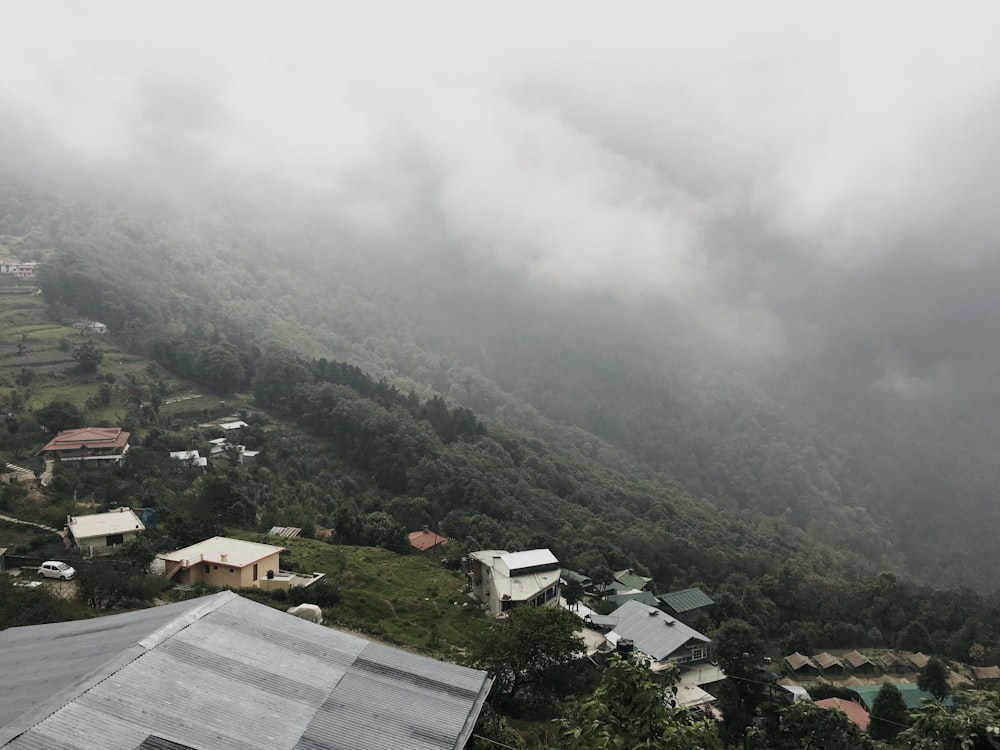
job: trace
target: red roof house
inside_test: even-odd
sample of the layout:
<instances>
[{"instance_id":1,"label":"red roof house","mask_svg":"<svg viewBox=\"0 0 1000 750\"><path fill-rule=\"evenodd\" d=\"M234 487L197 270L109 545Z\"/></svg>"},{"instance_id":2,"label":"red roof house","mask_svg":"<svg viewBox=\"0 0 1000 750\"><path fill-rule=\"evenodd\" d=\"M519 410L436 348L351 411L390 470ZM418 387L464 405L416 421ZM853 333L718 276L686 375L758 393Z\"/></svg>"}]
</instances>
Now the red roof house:
<instances>
[{"instance_id":1,"label":"red roof house","mask_svg":"<svg viewBox=\"0 0 1000 750\"><path fill-rule=\"evenodd\" d=\"M861 704L855 702L834 697L815 701L815 705L825 708L838 710L846 714L850 720L856 724L863 731L867 731L870 721L870 715Z\"/></svg>"},{"instance_id":2,"label":"red roof house","mask_svg":"<svg viewBox=\"0 0 1000 750\"><path fill-rule=\"evenodd\" d=\"M41 449L47 458L66 461L102 460L120 462L128 450L129 433L115 427L109 428L85 428L61 431Z\"/></svg>"},{"instance_id":3,"label":"red roof house","mask_svg":"<svg viewBox=\"0 0 1000 750\"><path fill-rule=\"evenodd\" d=\"M433 549L440 546L444 546L447 542L446 538L431 531L426 525L422 530L409 533L408 537L411 546L421 551L425 551Z\"/></svg>"}]
</instances>

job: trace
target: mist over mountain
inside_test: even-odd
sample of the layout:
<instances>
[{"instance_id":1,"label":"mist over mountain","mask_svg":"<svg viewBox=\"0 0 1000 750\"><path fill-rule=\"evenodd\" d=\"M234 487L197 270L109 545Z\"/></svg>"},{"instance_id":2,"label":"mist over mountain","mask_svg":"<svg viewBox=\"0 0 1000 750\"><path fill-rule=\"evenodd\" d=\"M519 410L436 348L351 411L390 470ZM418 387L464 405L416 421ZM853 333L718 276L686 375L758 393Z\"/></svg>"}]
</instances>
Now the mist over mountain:
<instances>
[{"instance_id":1,"label":"mist over mountain","mask_svg":"<svg viewBox=\"0 0 1000 750\"><path fill-rule=\"evenodd\" d=\"M165 296L145 329L208 325L218 304L247 345L353 360L372 372L572 445L585 455L683 486L725 508L754 510L824 533L844 529L862 540L868 555L904 565L932 582L991 586L1000 568L996 419L1000 399L998 218L991 205L997 162L999 10L976 2L943 8L849 3L822 10L789 3L719 9L556 3L524 15L447 3L418 8L394 3L347 11L309 3L281 9L254 3L174 3L155 14L128 3L101 2L75 7L45 2L7 5L0 33L0 166L9 176L0 217L4 253L70 254L121 284ZM53 205L25 205L23 189L61 196Z\"/></svg>"}]
</instances>

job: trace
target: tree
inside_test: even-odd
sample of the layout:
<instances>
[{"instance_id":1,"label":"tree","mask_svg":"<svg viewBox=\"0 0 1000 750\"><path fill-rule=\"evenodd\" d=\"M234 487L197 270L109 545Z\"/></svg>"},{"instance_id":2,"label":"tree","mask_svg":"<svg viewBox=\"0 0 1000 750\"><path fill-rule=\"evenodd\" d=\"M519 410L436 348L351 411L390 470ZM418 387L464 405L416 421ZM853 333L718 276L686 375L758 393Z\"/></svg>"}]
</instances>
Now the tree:
<instances>
[{"instance_id":1,"label":"tree","mask_svg":"<svg viewBox=\"0 0 1000 750\"><path fill-rule=\"evenodd\" d=\"M79 371L83 373L95 373L103 360L103 352L92 343L88 341L83 343L73 351L73 358L77 360L77 366Z\"/></svg>"},{"instance_id":2,"label":"tree","mask_svg":"<svg viewBox=\"0 0 1000 750\"><path fill-rule=\"evenodd\" d=\"M35 412L35 417L48 433L53 434L69 429L82 427L84 417L82 412L73 403L62 401L56 401L48 404Z\"/></svg>"},{"instance_id":3,"label":"tree","mask_svg":"<svg viewBox=\"0 0 1000 750\"><path fill-rule=\"evenodd\" d=\"M763 641L757 631L744 620L734 619L725 622L713 635L715 657L727 676L726 682L719 688L719 705L724 717L721 733L726 741L734 745L741 743L746 744L746 733L756 717L758 708L766 699L764 674L760 668L764 653Z\"/></svg>"},{"instance_id":4,"label":"tree","mask_svg":"<svg viewBox=\"0 0 1000 750\"><path fill-rule=\"evenodd\" d=\"M906 727L909 721L908 709L898 689L894 684L886 683L881 688L872 705L871 720L868 731L872 737L880 740L893 741L897 734Z\"/></svg>"},{"instance_id":5,"label":"tree","mask_svg":"<svg viewBox=\"0 0 1000 750\"><path fill-rule=\"evenodd\" d=\"M944 699L951 691L947 681L949 669L942 661L932 657L918 675L918 687L929 692L940 701Z\"/></svg>"},{"instance_id":6,"label":"tree","mask_svg":"<svg viewBox=\"0 0 1000 750\"><path fill-rule=\"evenodd\" d=\"M584 593L584 587L581 581L576 578L571 578L562 589L563 596L568 606L574 607L582 600Z\"/></svg>"},{"instance_id":7,"label":"tree","mask_svg":"<svg viewBox=\"0 0 1000 750\"><path fill-rule=\"evenodd\" d=\"M910 750L999 750L1000 740L1000 693L985 691L956 692L954 708L949 709L938 703L927 703L916 713L912 725L897 736L897 742Z\"/></svg>"},{"instance_id":8,"label":"tree","mask_svg":"<svg viewBox=\"0 0 1000 750\"><path fill-rule=\"evenodd\" d=\"M206 387L220 394L231 394L244 383L245 371L237 350L230 345L220 344L215 344L201 348L193 359L193 377Z\"/></svg>"},{"instance_id":9,"label":"tree","mask_svg":"<svg viewBox=\"0 0 1000 750\"><path fill-rule=\"evenodd\" d=\"M502 709L519 702L529 705L538 705L565 690L566 682L559 669L578 659L584 651L584 643L576 633L581 621L575 615L559 607L541 607L521 606L512 610L505 623L493 626L492 632L481 640L475 659L477 666L487 670L495 680L490 696L496 706Z\"/></svg>"},{"instance_id":10,"label":"tree","mask_svg":"<svg viewBox=\"0 0 1000 750\"><path fill-rule=\"evenodd\" d=\"M712 750L721 746L714 722L698 721L676 703L676 682L680 672L675 668L665 675L666 682L659 682L652 676L645 659L633 654L630 658L612 657L599 685L590 698L573 706L560 722L564 730L558 747L564 750L603 750L641 748L665 750Z\"/></svg>"},{"instance_id":11,"label":"tree","mask_svg":"<svg viewBox=\"0 0 1000 750\"><path fill-rule=\"evenodd\" d=\"M776 750L863 750L876 748L876 743L869 737L841 711L823 708L807 701L798 701L780 710L777 735L768 737L767 747Z\"/></svg>"}]
</instances>

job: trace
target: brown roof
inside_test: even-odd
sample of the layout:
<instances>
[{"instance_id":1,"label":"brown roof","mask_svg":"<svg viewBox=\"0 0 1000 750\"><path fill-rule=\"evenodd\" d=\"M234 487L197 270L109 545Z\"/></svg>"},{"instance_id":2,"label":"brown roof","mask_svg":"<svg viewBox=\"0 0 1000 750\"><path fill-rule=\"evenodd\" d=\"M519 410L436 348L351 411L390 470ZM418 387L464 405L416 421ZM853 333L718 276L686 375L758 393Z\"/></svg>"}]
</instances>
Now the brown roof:
<instances>
[{"instance_id":1,"label":"brown roof","mask_svg":"<svg viewBox=\"0 0 1000 750\"><path fill-rule=\"evenodd\" d=\"M434 547L443 545L447 543L446 538L428 530L411 532L408 536L411 546L421 551L425 551Z\"/></svg>"},{"instance_id":2,"label":"brown roof","mask_svg":"<svg viewBox=\"0 0 1000 750\"><path fill-rule=\"evenodd\" d=\"M814 662L809 657L797 652L783 658L793 671L797 671L805 667L808 667L818 671L818 668Z\"/></svg>"},{"instance_id":3,"label":"brown roof","mask_svg":"<svg viewBox=\"0 0 1000 750\"><path fill-rule=\"evenodd\" d=\"M924 668L929 661L929 657L920 652L910 655L908 658L910 662L920 669Z\"/></svg>"},{"instance_id":4,"label":"brown roof","mask_svg":"<svg viewBox=\"0 0 1000 750\"><path fill-rule=\"evenodd\" d=\"M850 720L856 724L863 731L867 731L870 721L870 716L863 706L855 702L834 697L826 699L815 701L815 705L825 708L838 710L846 714Z\"/></svg>"},{"instance_id":5,"label":"brown roof","mask_svg":"<svg viewBox=\"0 0 1000 750\"><path fill-rule=\"evenodd\" d=\"M856 668L865 664L874 666L874 663L866 656L855 650L844 656L844 659L851 667Z\"/></svg>"},{"instance_id":6,"label":"brown roof","mask_svg":"<svg viewBox=\"0 0 1000 750\"><path fill-rule=\"evenodd\" d=\"M981 680L1000 680L1000 666L994 666L978 667L972 667L975 678Z\"/></svg>"},{"instance_id":7,"label":"brown roof","mask_svg":"<svg viewBox=\"0 0 1000 750\"><path fill-rule=\"evenodd\" d=\"M131 434L123 431L119 428L98 428L88 427L59 432L56 437L51 440L44 446L43 451L71 451L86 448L124 448Z\"/></svg>"},{"instance_id":8,"label":"brown roof","mask_svg":"<svg viewBox=\"0 0 1000 750\"><path fill-rule=\"evenodd\" d=\"M843 663L836 657L827 652L825 652L813 656L813 661L823 669L829 669L832 667L844 667Z\"/></svg>"},{"instance_id":9,"label":"brown roof","mask_svg":"<svg viewBox=\"0 0 1000 750\"><path fill-rule=\"evenodd\" d=\"M887 651L879 658L879 662L884 669L900 666L906 668L910 667L907 661L891 651Z\"/></svg>"}]
</instances>

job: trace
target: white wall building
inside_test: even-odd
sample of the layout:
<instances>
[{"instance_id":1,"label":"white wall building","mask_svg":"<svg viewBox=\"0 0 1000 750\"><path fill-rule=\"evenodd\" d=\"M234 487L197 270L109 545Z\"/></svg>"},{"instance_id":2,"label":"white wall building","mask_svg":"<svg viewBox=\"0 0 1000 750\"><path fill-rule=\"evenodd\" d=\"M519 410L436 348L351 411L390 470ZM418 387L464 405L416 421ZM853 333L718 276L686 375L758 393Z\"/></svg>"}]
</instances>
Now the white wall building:
<instances>
[{"instance_id":1,"label":"white wall building","mask_svg":"<svg viewBox=\"0 0 1000 750\"><path fill-rule=\"evenodd\" d=\"M67 517L67 530L74 544L90 555L109 553L112 547L120 545L136 538L145 528L138 516L127 506L111 512Z\"/></svg>"},{"instance_id":2,"label":"white wall building","mask_svg":"<svg viewBox=\"0 0 1000 750\"><path fill-rule=\"evenodd\" d=\"M512 553L503 550L486 550L470 553L468 575L473 596L488 607L492 615L498 615L520 605L539 606L556 606L559 600L561 569L558 561L549 549L536 549Z\"/></svg>"}]
</instances>

